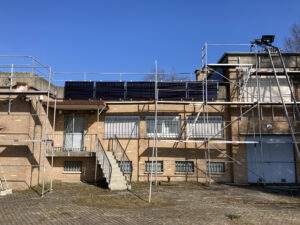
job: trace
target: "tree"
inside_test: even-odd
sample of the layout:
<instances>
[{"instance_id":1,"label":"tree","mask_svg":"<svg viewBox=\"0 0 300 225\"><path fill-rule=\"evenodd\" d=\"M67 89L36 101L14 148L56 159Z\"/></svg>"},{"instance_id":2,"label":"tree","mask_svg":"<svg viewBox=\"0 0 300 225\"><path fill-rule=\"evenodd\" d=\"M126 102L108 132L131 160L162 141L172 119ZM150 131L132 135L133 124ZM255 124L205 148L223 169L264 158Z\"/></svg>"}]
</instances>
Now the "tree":
<instances>
[{"instance_id":1,"label":"tree","mask_svg":"<svg viewBox=\"0 0 300 225\"><path fill-rule=\"evenodd\" d=\"M285 47L286 51L291 52L300 52L300 24L295 24L291 27L290 32L290 37L286 38L285 43Z\"/></svg>"},{"instance_id":2,"label":"tree","mask_svg":"<svg viewBox=\"0 0 300 225\"><path fill-rule=\"evenodd\" d=\"M191 76L188 74L180 74L176 73L174 69L170 72L165 72L165 70L163 69L158 69L157 78L158 81L178 81L185 80L183 81L191 80ZM155 69L152 69L150 73L144 77L144 80L149 81L155 81Z\"/></svg>"}]
</instances>

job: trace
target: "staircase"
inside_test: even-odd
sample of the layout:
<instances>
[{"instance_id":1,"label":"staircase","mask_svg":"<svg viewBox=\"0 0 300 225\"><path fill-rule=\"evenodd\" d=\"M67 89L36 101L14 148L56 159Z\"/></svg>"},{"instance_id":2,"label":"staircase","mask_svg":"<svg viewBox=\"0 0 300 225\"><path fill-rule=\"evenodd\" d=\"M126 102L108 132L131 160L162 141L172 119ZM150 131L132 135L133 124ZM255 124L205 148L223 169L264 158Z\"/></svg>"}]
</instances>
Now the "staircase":
<instances>
[{"instance_id":1,"label":"staircase","mask_svg":"<svg viewBox=\"0 0 300 225\"><path fill-rule=\"evenodd\" d=\"M100 141L98 139L97 144L96 152L97 164L101 166L102 171L107 183L110 190L125 190L130 189L130 186L127 181L125 176L122 172L117 160L116 159L112 151L105 151Z\"/></svg>"},{"instance_id":2,"label":"staircase","mask_svg":"<svg viewBox=\"0 0 300 225\"><path fill-rule=\"evenodd\" d=\"M116 159L115 158L112 152L108 152L106 153L108 158L111 163L112 170L111 175L111 179L109 185L108 185L110 190L128 190L126 178L125 177L121 171L121 170Z\"/></svg>"},{"instance_id":3,"label":"staircase","mask_svg":"<svg viewBox=\"0 0 300 225\"><path fill-rule=\"evenodd\" d=\"M0 177L0 196L4 196L10 194L12 194L12 189L9 188L6 180L5 177Z\"/></svg>"}]
</instances>

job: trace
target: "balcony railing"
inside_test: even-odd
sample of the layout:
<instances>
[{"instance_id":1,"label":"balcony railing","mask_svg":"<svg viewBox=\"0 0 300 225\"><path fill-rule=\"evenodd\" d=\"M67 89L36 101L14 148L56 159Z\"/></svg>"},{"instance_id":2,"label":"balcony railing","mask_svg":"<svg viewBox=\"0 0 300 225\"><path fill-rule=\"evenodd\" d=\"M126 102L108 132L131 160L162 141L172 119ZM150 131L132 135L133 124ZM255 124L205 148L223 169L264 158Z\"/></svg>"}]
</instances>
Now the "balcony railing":
<instances>
[{"instance_id":1,"label":"balcony railing","mask_svg":"<svg viewBox=\"0 0 300 225\"><path fill-rule=\"evenodd\" d=\"M51 147L47 148L47 154L50 155L54 154L55 155L70 155L68 156L75 155L81 156L86 155L90 155L94 154L97 148L97 142L98 138L96 134L91 134L71 133L66 133L62 134L52 134L48 135L48 139L51 143Z\"/></svg>"}]
</instances>

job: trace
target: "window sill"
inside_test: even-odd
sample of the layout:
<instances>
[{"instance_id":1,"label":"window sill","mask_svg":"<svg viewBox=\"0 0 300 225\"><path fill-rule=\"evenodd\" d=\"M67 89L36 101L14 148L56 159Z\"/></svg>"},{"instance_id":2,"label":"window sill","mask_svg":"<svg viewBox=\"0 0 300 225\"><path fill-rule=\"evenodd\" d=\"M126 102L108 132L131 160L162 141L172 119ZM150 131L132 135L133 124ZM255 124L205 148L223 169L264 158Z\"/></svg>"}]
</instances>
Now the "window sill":
<instances>
[{"instance_id":1,"label":"window sill","mask_svg":"<svg viewBox=\"0 0 300 225\"><path fill-rule=\"evenodd\" d=\"M164 173L162 172L157 172L156 174L162 175ZM151 174L151 172L144 172L144 174ZM152 172L152 174L155 174L155 172Z\"/></svg>"},{"instance_id":2,"label":"window sill","mask_svg":"<svg viewBox=\"0 0 300 225\"><path fill-rule=\"evenodd\" d=\"M83 172L79 171L63 171L63 174L80 174Z\"/></svg>"},{"instance_id":3,"label":"window sill","mask_svg":"<svg viewBox=\"0 0 300 225\"><path fill-rule=\"evenodd\" d=\"M175 172L175 175L194 175L194 172Z\"/></svg>"}]
</instances>

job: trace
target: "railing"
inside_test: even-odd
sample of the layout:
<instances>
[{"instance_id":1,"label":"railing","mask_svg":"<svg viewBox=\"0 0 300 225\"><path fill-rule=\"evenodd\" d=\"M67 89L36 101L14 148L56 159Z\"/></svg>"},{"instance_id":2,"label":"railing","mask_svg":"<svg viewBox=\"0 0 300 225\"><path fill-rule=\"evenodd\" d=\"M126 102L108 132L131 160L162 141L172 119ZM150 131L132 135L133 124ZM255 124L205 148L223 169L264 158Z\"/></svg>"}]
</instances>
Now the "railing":
<instances>
[{"instance_id":1,"label":"railing","mask_svg":"<svg viewBox=\"0 0 300 225\"><path fill-rule=\"evenodd\" d=\"M124 149L120 143L117 137L115 135L115 138L111 139L111 144L110 148L113 153L114 157L115 157L122 172L126 179L127 183L131 184L132 170L132 163L126 153Z\"/></svg>"},{"instance_id":2,"label":"railing","mask_svg":"<svg viewBox=\"0 0 300 225\"><path fill-rule=\"evenodd\" d=\"M48 139L52 142L53 151L54 153L59 152L95 152L97 147L97 142L98 138L96 134L90 134L70 133L65 133L63 134L52 134L48 135Z\"/></svg>"},{"instance_id":3,"label":"railing","mask_svg":"<svg viewBox=\"0 0 300 225\"><path fill-rule=\"evenodd\" d=\"M96 157L101 167L103 174L104 178L105 177L108 184L110 183L112 171L112 167L110 162L101 143L99 139L97 137L96 148Z\"/></svg>"}]
</instances>

